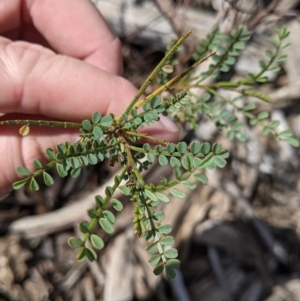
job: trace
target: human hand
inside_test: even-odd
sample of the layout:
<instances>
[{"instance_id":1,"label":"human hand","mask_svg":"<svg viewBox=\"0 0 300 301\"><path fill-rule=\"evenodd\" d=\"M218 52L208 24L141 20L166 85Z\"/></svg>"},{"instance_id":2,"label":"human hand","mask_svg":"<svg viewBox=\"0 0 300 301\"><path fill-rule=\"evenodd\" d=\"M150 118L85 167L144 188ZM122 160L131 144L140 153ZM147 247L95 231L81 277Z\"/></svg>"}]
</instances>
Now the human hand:
<instances>
[{"instance_id":1,"label":"human hand","mask_svg":"<svg viewBox=\"0 0 300 301\"><path fill-rule=\"evenodd\" d=\"M123 112L137 91L129 82L120 76L122 70L121 49L119 40L112 34L102 18L89 0L61 0L57 1L37 0L2 0L0 8L0 52L0 112L7 114L1 119L42 119L75 121L79 122L84 119L90 119L93 112L98 111L103 114L110 113L118 114ZM60 129L54 129L32 128L29 135L21 138L16 128L1 126L0 131L0 196L5 194L11 189L11 185L17 178L16 167L22 165L32 170L32 161L37 158L42 159L44 150L49 147L54 148L59 143L66 141L74 142L77 136L70 130L62 134ZM171 141L178 139L178 128L163 116L160 122L147 129L147 133Z\"/></svg>"}]
</instances>

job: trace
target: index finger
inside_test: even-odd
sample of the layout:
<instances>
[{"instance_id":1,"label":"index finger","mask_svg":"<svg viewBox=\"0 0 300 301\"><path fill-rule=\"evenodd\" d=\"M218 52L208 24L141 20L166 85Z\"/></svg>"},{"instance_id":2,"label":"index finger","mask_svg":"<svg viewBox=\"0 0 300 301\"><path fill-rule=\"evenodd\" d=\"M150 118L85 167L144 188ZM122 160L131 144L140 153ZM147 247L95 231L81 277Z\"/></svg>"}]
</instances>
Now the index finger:
<instances>
[{"instance_id":1,"label":"index finger","mask_svg":"<svg viewBox=\"0 0 300 301\"><path fill-rule=\"evenodd\" d=\"M17 0L1 0L0 11L0 32L4 31L9 32L17 30L23 25L27 30L20 31L20 38L26 40L29 35L32 35L32 28L28 25L34 26L47 41L56 52L80 59L111 73L116 74L120 74L122 70L121 55L121 47L118 38L113 34L100 14L90 0L25 0L24 2Z\"/></svg>"}]
</instances>

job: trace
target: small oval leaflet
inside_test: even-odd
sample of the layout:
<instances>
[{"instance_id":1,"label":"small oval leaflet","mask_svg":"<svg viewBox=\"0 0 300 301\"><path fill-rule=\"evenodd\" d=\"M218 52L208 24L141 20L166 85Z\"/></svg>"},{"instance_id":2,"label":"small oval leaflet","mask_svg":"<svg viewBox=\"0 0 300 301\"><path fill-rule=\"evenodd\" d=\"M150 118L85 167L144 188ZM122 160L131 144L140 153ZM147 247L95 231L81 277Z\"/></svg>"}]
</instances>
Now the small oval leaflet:
<instances>
[{"instance_id":1,"label":"small oval leaflet","mask_svg":"<svg viewBox=\"0 0 300 301\"><path fill-rule=\"evenodd\" d=\"M177 149L179 153L180 152L182 154L187 150L187 146L186 142L182 141L183 142L179 142L177 145Z\"/></svg>"},{"instance_id":2,"label":"small oval leaflet","mask_svg":"<svg viewBox=\"0 0 300 301\"><path fill-rule=\"evenodd\" d=\"M23 179L19 181L13 183L13 189L17 190L23 187L27 183L28 179Z\"/></svg>"},{"instance_id":3,"label":"small oval leaflet","mask_svg":"<svg viewBox=\"0 0 300 301\"><path fill-rule=\"evenodd\" d=\"M158 192L155 193L155 194L159 200L163 202L168 203L170 202L169 198L163 194Z\"/></svg>"},{"instance_id":4,"label":"small oval leaflet","mask_svg":"<svg viewBox=\"0 0 300 301\"><path fill-rule=\"evenodd\" d=\"M104 204L104 200L103 199L100 195L96 195L95 198L95 202L97 206L97 207L102 208L103 208Z\"/></svg>"},{"instance_id":5,"label":"small oval leaflet","mask_svg":"<svg viewBox=\"0 0 300 301\"><path fill-rule=\"evenodd\" d=\"M105 218L100 218L99 223L102 228L106 233L110 234L114 232L114 228L112 224Z\"/></svg>"},{"instance_id":6,"label":"small oval leaflet","mask_svg":"<svg viewBox=\"0 0 300 301\"><path fill-rule=\"evenodd\" d=\"M50 148L49 147L46 151L46 153L50 159L54 160L55 158L56 160L56 156L54 151Z\"/></svg>"},{"instance_id":7,"label":"small oval leaflet","mask_svg":"<svg viewBox=\"0 0 300 301\"><path fill-rule=\"evenodd\" d=\"M152 97L150 102L151 106L153 109L159 106L161 102L161 98L158 96L156 95Z\"/></svg>"},{"instance_id":8,"label":"small oval leaflet","mask_svg":"<svg viewBox=\"0 0 300 301\"><path fill-rule=\"evenodd\" d=\"M115 222L115 217L113 213L107 210L106 210L102 212L104 213L103 214L108 221L112 224Z\"/></svg>"},{"instance_id":9,"label":"small oval leaflet","mask_svg":"<svg viewBox=\"0 0 300 301\"><path fill-rule=\"evenodd\" d=\"M153 271L153 272L155 275L159 275L163 272L164 268L164 264L159 264L161 265L156 266Z\"/></svg>"},{"instance_id":10,"label":"small oval leaflet","mask_svg":"<svg viewBox=\"0 0 300 301\"><path fill-rule=\"evenodd\" d=\"M162 155L159 155L159 156L158 160L160 165L162 166L166 166L168 164L168 160L166 156Z\"/></svg>"},{"instance_id":11,"label":"small oval leaflet","mask_svg":"<svg viewBox=\"0 0 300 301\"><path fill-rule=\"evenodd\" d=\"M90 131L92 127L92 126L89 120L84 120L82 123L82 128L87 131Z\"/></svg>"},{"instance_id":12,"label":"small oval leaflet","mask_svg":"<svg viewBox=\"0 0 300 301\"><path fill-rule=\"evenodd\" d=\"M206 177L207 176L201 173L198 174L194 174L193 176L198 180L204 184L206 184L204 185L208 184L208 178Z\"/></svg>"},{"instance_id":13,"label":"small oval leaflet","mask_svg":"<svg viewBox=\"0 0 300 301\"><path fill-rule=\"evenodd\" d=\"M97 259L97 255L95 251L91 248L86 247L85 250L85 254L87 258L91 261L93 261Z\"/></svg>"},{"instance_id":14,"label":"small oval leaflet","mask_svg":"<svg viewBox=\"0 0 300 301\"><path fill-rule=\"evenodd\" d=\"M30 189L34 191L38 191L39 190L39 186L37 182L33 176L30 181Z\"/></svg>"},{"instance_id":15,"label":"small oval leaflet","mask_svg":"<svg viewBox=\"0 0 300 301\"><path fill-rule=\"evenodd\" d=\"M108 186L105 188L105 194L107 197L111 197L112 196L114 191L113 188L114 187Z\"/></svg>"},{"instance_id":16,"label":"small oval leaflet","mask_svg":"<svg viewBox=\"0 0 300 301\"><path fill-rule=\"evenodd\" d=\"M179 198L183 198L185 197L185 193L178 190L174 188L170 188L169 191L172 195Z\"/></svg>"},{"instance_id":17,"label":"small oval leaflet","mask_svg":"<svg viewBox=\"0 0 300 301\"><path fill-rule=\"evenodd\" d=\"M103 117L102 116L100 123L102 126L107 127L111 126L113 121L113 119L111 115L107 115Z\"/></svg>"},{"instance_id":18,"label":"small oval leaflet","mask_svg":"<svg viewBox=\"0 0 300 301\"><path fill-rule=\"evenodd\" d=\"M174 278L176 277L176 273L174 269L171 267L167 266L165 267L166 273L166 275L168 279Z\"/></svg>"},{"instance_id":19,"label":"small oval leaflet","mask_svg":"<svg viewBox=\"0 0 300 301\"><path fill-rule=\"evenodd\" d=\"M70 173L70 174L73 178L77 178L80 174L81 172L81 168L75 168L77 169L72 169Z\"/></svg>"},{"instance_id":20,"label":"small oval leaflet","mask_svg":"<svg viewBox=\"0 0 300 301\"><path fill-rule=\"evenodd\" d=\"M85 260L86 256L86 252L84 251L86 251L85 247L82 247L78 253L77 255L77 259L80 263L81 262L84 260Z\"/></svg>"},{"instance_id":21,"label":"small oval leaflet","mask_svg":"<svg viewBox=\"0 0 300 301\"><path fill-rule=\"evenodd\" d=\"M103 238L101 238L98 236L94 234L92 234L90 238L92 244L95 248L100 250L101 249L104 247L104 243L102 239Z\"/></svg>"},{"instance_id":22,"label":"small oval leaflet","mask_svg":"<svg viewBox=\"0 0 300 301\"><path fill-rule=\"evenodd\" d=\"M118 187L122 192L122 193L126 195L130 195L130 189L126 186L120 186Z\"/></svg>"},{"instance_id":23,"label":"small oval leaflet","mask_svg":"<svg viewBox=\"0 0 300 301\"><path fill-rule=\"evenodd\" d=\"M73 248L79 248L83 246L83 242L82 240L78 238L73 237L68 240L68 244Z\"/></svg>"},{"instance_id":24,"label":"small oval leaflet","mask_svg":"<svg viewBox=\"0 0 300 301\"><path fill-rule=\"evenodd\" d=\"M152 242L154 243L149 244L146 249L146 251L149 255L150 254L154 253L157 249L157 244L156 242Z\"/></svg>"},{"instance_id":25,"label":"small oval leaflet","mask_svg":"<svg viewBox=\"0 0 300 301\"><path fill-rule=\"evenodd\" d=\"M180 268L180 260L176 259L171 259L167 261L166 266L168 267L172 267L170 268L176 269Z\"/></svg>"},{"instance_id":26,"label":"small oval leaflet","mask_svg":"<svg viewBox=\"0 0 300 301\"><path fill-rule=\"evenodd\" d=\"M43 177L44 183L48 186L50 186L54 184L54 181L51 175L48 173L44 171L43 172Z\"/></svg>"},{"instance_id":27,"label":"small oval leaflet","mask_svg":"<svg viewBox=\"0 0 300 301\"><path fill-rule=\"evenodd\" d=\"M150 265L154 266L158 264L161 259L161 255L159 254L155 254L157 255L153 255L148 261L150 264Z\"/></svg>"},{"instance_id":28,"label":"small oval leaflet","mask_svg":"<svg viewBox=\"0 0 300 301\"><path fill-rule=\"evenodd\" d=\"M64 168L62 164L57 163L56 166L57 171L60 176L62 177L66 177L68 174L68 173Z\"/></svg>"},{"instance_id":29,"label":"small oval leaflet","mask_svg":"<svg viewBox=\"0 0 300 301\"><path fill-rule=\"evenodd\" d=\"M122 211L123 209L123 205L120 201L116 199L112 199L111 201L113 206L116 211Z\"/></svg>"},{"instance_id":30,"label":"small oval leaflet","mask_svg":"<svg viewBox=\"0 0 300 301\"><path fill-rule=\"evenodd\" d=\"M169 234L172 230L172 229L171 225L166 224L168 225L163 225L159 227L158 228L159 233L164 234Z\"/></svg>"},{"instance_id":31,"label":"small oval leaflet","mask_svg":"<svg viewBox=\"0 0 300 301\"><path fill-rule=\"evenodd\" d=\"M175 148L175 144L173 143L169 143L171 144L168 144L166 148L167 150L170 154L174 152L176 147Z\"/></svg>"},{"instance_id":32,"label":"small oval leaflet","mask_svg":"<svg viewBox=\"0 0 300 301\"><path fill-rule=\"evenodd\" d=\"M145 188L145 193L150 200L154 201L158 201L158 199L156 195L150 191L146 189Z\"/></svg>"},{"instance_id":33,"label":"small oval leaflet","mask_svg":"<svg viewBox=\"0 0 300 301\"><path fill-rule=\"evenodd\" d=\"M99 217L99 216L96 209L88 209L87 213L90 218L95 218Z\"/></svg>"},{"instance_id":34,"label":"small oval leaflet","mask_svg":"<svg viewBox=\"0 0 300 301\"><path fill-rule=\"evenodd\" d=\"M155 221L162 221L165 217L164 212L160 211L155 213L154 212L153 216L152 216Z\"/></svg>"},{"instance_id":35,"label":"small oval leaflet","mask_svg":"<svg viewBox=\"0 0 300 301\"><path fill-rule=\"evenodd\" d=\"M187 181L183 181L182 184L185 188L192 190L196 188L198 186L194 183L191 183Z\"/></svg>"},{"instance_id":36,"label":"small oval leaflet","mask_svg":"<svg viewBox=\"0 0 300 301\"><path fill-rule=\"evenodd\" d=\"M151 153L147 153L147 160L151 163L153 163L155 158L153 154Z\"/></svg>"},{"instance_id":37,"label":"small oval leaflet","mask_svg":"<svg viewBox=\"0 0 300 301\"><path fill-rule=\"evenodd\" d=\"M99 122L101 118L101 114L99 112L95 112L92 116L92 120L93 124L95 124L99 123Z\"/></svg>"},{"instance_id":38,"label":"small oval leaflet","mask_svg":"<svg viewBox=\"0 0 300 301\"><path fill-rule=\"evenodd\" d=\"M100 139L103 135L103 132L101 128L97 126L95 126L93 130L93 133L96 139Z\"/></svg>"},{"instance_id":39,"label":"small oval leaflet","mask_svg":"<svg viewBox=\"0 0 300 301\"><path fill-rule=\"evenodd\" d=\"M42 164L39 160L35 159L34 162L34 166L38 169L42 169L43 168Z\"/></svg>"},{"instance_id":40,"label":"small oval leaflet","mask_svg":"<svg viewBox=\"0 0 300 301\"><path fill-rule=\"evenodd\" d=\"M24 167L20 166L18 167L17 168L17 172L22 175L26 176L30 176L31 174L29 170Z\"/></svg>"},{"instance_id":41,"label":"small oval leaflet","mask_svg":"<svg viewBox=\"0 0 300 301\"><path fill-rule=\"evenodd\" d=\"M88 222L87 221L83 221L79 224L79 228L82 233L88 233L90 230L90 226Z\"/></svg>"},{"instance_id":42,"label":"small oval leaflet","mask_svg":"<svg viewBox=\"0 0 300 301\"><path fill-rule=\"evenodd\" d=\"M201 145L198 141L194 141L194 143L193 141L190 147L190 149L193 155L194 155L200 152L201 146Z\"/></svg>"},{"instance_id":43,"label":"small oval leaflet","mask_svg":"<svg viewBox=\"0 0 300 301\"><path fill-rule=\"evenodd\" d=\"M160 241L161 244L167 246L173 245L174 243L174 238L171 236L165 236L167 237L163 237Z\"/></svg>"},{"instance_id":44,"label":"small oval leaflet","mask_svg":"<svg viewBox=\"0 0 300 301\"><path fill-rule=\"evenodd\" d=\"M221 168L225 167L226 163L227 163L226 160L221 157L218 156L215 158L215 162L217 166Z\"/></svg>"},{"instance_id":45,"label":"small oval leaflet","mask_svg":"<svg viewBox=\"0 0 300 301\"><path fill-rule=\"evenodd\" d=\"M164 252L164 255L168 258L173 259L177 257L178 256L178 252L177 249L173 248L169 249Z\"/></svg>"},{"instance_id":46,"label":"small oval leaflet","mask_svg":"<svg viewBox=\"0 0 300 301\"><path fill-rule=\"evenodd\" d=\"M176 167L180 167L181 166L181 162L177 158L172 156L170 160L170 163L173 168Z\"/></svg>"}]
</instances>

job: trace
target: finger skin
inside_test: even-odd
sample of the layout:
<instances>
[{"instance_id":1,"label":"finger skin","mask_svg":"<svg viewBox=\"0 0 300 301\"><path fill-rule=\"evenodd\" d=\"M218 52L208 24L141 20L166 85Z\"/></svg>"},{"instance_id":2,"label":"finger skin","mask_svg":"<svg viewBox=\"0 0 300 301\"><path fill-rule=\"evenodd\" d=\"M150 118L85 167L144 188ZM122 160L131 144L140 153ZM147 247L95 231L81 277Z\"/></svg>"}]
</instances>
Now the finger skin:
<instances>
[{"instance_id":1,"label":"finger skin","mask_svg":"<svg viewBox=\"0 0 300 301\"><path fill-rule=\"evenodd\" d=\"M93 112L98 111L104 114L111 113L118 115L122 113L136 93L136 89L124 78L110 74L80 60L62 55L58 55L50 50L38 45L22 42L13 42L0 36L0 112L9 113L35 114L45 116L49 119L75 121L79 122L85 119L90 119ZM5 194L10 188L11 183L17 180L16 167L22 165L32 170L32 160L41 157L47 147L55 148L56 144L66 141L74 142L75 136L71 133L62 133L58 130L35 129L27 137L20 137L14 128L1 127L0 144L0 153L2 157L0 163L0 195ZM178 137L178 131L172 123L164 126L160 121L154 125L144 130L150 134L174 142Z\"/></svg>"},{"instance_id":2,"label":"finger skin","mask_svg":"<svg viewBox=\"0 0 300 301\"><path fill-rule=\"evenodd\" d=\"M31 119L26 114L30 114L33 119L37 117L80 122L84 119L90 119L93 112L121 114L135 95L136 89L125 79L117 75L121 73L122 67L119 41L106 26L105 22L93 6L89 0L0 0L0 34L8 38L0 37L0 113L19 113L26 119ZM27 137L20 137L16 128L0 126L0 196L8 192L11 188L11 183L17 180L16 167L22 165L32 170L32 160L43 158L44 150L49 147L54 148L59 143L66 141L74 142L77 136L71 131L65 131L58 129L32 129ZM178 137L178 129L163 118L164 122L159 122L143 131L168 141L175 141Z\"/></svg>"},{"instance_id":3,"label":"finger skin","mask_svg":"<svg viewBox=\"0 0 300 301\"><path fill-rule=\"evenodd\" d=\"M121 74L122 70L121 45L119 39L113 34L100 14L94 6L89 0L16 0L0 0L0 34L14 40L25 40L30 42L50 45L55 52L83 60L108 72L115 74Z\"/></svg>"},{"instance_id":4,"label":"finger skin","mask_svg":"<svg viewBox=\"0 0 300 301\"><path fill-rule=\"evenodd\" d=\"M84 119L90 119L93 112L98 111L104 114L108 112L121 113L135 93L135 89L129 82L122 78L108 73L77 59L57 54L41 46L22 42L14 42L0 37L0 92L0 113L17 113L37 114L56 119L67 120L80 122ZM0 163L0 196L10 190L11 185L17 178L16 167L22 165L32 170L32 161L36 158L41 158L44 151L48 146L54 148L56 144L66 141L74 142L75 136L70 133L63 134L53 129L48 130L42 129L36 130L36 135L32 132L27 137L20 137L16 128L1 127L0 144L0 154L2 155Z\"/></svg>"}]
</instances>

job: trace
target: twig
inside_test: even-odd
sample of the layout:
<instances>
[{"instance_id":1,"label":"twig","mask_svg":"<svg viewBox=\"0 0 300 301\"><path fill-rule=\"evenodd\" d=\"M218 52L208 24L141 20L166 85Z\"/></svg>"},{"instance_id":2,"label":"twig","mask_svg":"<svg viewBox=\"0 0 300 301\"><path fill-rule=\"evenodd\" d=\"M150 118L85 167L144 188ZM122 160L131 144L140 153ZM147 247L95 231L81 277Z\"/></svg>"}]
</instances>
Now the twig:
<instances>
[{"instance_id":1,"label":"twig","mask_svg":"<svg viewBox=\"0 0 300 301\"><path fill-rule=\"evenodd\" d=\"M250 28L254 28L269 14L273 12L276 8L280 1L281 0L273 0L268 6L265 10L263 10L256 15L248 24L249 29Z\"/></svg>"},{"instance_id":2,"label":"twig","mask_svg":"<svg viewBox=\"0 0 300 301\"><path fill-rule=\"evenodd\" d=\"M247 11L237 6L236 1L229 0L225 0L225 2L227 2L232 8L241 13L243 13L251 15L256 11Z\"/></svg>"},{"instance_id":3,"label":"twig","mask_svg":"<svg viewBox=\"0 0 300 301\"><path fill-rule=\"evenodd\" d=\"M184 26L182 26L182 22L180 22L181 20L176 16L177 12L174 8L174 6L170 0L154 0L154 2L163 16L167 19L174 31L178 37L182 36L185 30L184 31Z\"/></svg>"}]
</instances>

